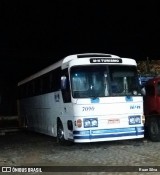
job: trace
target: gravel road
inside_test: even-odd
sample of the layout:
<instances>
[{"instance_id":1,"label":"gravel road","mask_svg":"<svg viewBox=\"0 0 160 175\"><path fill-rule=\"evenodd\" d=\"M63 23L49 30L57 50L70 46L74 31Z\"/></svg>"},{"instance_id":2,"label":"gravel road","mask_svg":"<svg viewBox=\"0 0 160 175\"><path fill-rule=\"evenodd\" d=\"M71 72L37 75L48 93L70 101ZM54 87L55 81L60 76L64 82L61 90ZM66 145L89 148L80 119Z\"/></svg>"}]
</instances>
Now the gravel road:
<instances>
[{"instance_id":1,"label":"gravel road","mask_svg":"<svg viewBox=\"0 0 160 175\"><path fill-rule=\"evenodd\" d=\"M123 166L126 172L68 172L57 172L29 173L30 174L73 174L77 175L82 174L91 174L95 175L100 174L141 174L152 174L150 172L130 172L132 167L129 166L138 166L135 168L142 168L143 171L147 171L147 168L150 168L149 170L156 171L153 166L159 166L160 164L160 142L152 142L146 139L132 140L119 141L109 142L91 143L79 144L74 144L70 146L61 146L56 143L56 139L52 137L41 134L30 132L19 131L5 134L0 136L0 146L1 150L0 155L0 166L6 167L25 166L29 167L33 166L37 167L50 166L59 166L63 166L62 171L67 167L74 171L77 170L72 166L78 166L77 168L81 168L80 166L86 166L90 168L89 170L93 171L91 166L94 166L93 169L98 168L109 166L109 168L117 166ZM153 174L160 174L160 172L154 172ZM143 166L148 166L144 170ZM13 174L22 174L14 172ZM4 174L12 174L10 173L1 173ZM157 170L160 170L160 166L158 168ZM28 173L22 173L27 175Z\"/></svg>"}]
</instances>

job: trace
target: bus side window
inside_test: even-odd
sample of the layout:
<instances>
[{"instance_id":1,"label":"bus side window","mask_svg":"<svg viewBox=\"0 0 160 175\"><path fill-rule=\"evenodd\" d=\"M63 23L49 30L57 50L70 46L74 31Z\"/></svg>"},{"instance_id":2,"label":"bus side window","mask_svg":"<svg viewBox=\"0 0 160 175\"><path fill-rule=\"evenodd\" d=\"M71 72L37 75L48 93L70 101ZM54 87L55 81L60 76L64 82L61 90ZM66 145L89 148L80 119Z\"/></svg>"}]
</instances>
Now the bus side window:
<instances>
[{"instance_id":1,"label":"bus side window","mask_svg":"<svg viewBox=\"0 0 160 175\"><path fill-rule=\"evenodd\" d=\"M50 76L49 80L50 86L49 84L50 88L50 92L52 92L60 90L61 75L61 69L59 68L56 69L50 72Z\"/></svg>"},{"instance_id":2,"label":"bus side window","mask_svg":"<svg viewBox=\"0 0 160 175\"><path fill-rule=\"evenodd\" d=\"M71 102L71 99L70 86L68 73L68 69L66 69L62 71L62 76L65 76L66 78L66 89L62 89L62 94L64 103L68 103Z\"/></svg>"},{"instance_id":3,"label":"bus side window","mask_svg":"<svg viewBox=\"0 0 160 175\"><path fill-rule=\"evenodd\" d=\"M49 87L50 89L49 85L50 81L49 80L49 74L46 74L46 75L42 77L43 81L43 93L48 93L50 91Z\"/></svg>"},{"instance_id":4,"label":"bus side window","mask_svg":"<svg viewBox=\"0 0 160 175\"><path fill-rule=\"evenodd\" d=\"M40 95L42 92L42 79L41 78L37 78L35 81L35 95Z\"/></svg>"}]
</instances>

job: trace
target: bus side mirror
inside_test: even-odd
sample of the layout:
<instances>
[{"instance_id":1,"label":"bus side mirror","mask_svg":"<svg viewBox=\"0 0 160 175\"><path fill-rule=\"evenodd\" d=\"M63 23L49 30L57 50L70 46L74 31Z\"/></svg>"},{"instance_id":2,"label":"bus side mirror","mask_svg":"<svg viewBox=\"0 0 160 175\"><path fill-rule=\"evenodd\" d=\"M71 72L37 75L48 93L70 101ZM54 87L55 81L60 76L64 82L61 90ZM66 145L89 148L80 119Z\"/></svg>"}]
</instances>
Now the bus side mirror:
<instances>
[{"instance_id":1,"label":"bus side mirror","mask_svg":"<svg viewBox=\"0 0 160 175\"><path fill-rule=\"evenodd\" d=\"M141 87L141 93L144 97L146 94L146 90L144 86L142 89Z\"/></svg>"},{"instance_id":2,"label":"bus side mirror","mask_svg":"<svg viewBox=\"0 0 160 175\"><path fill-rule=\"evenodd\" d=\"M62 76L61 79L61 89L64 90L66 89L67 81L67 77L66 76Z\"/></svg>"}]
</instances>

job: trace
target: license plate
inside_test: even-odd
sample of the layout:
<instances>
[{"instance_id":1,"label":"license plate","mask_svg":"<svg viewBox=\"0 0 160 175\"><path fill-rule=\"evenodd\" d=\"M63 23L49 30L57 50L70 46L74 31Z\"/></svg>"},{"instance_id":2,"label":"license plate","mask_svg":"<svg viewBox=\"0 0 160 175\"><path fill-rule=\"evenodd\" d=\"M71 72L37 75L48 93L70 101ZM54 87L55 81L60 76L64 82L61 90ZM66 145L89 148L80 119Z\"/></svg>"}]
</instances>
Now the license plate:
<instances>
[{"instance_id":1,"label":"license plate","mask_svg":"<svg viewBox=\"0 0 160 175\"><path fill-rule=\"evenodd\" d=\"M108 122L108 124L115 124L120 123L120 119L109 119Z\"/></svg>"}]
</instances>

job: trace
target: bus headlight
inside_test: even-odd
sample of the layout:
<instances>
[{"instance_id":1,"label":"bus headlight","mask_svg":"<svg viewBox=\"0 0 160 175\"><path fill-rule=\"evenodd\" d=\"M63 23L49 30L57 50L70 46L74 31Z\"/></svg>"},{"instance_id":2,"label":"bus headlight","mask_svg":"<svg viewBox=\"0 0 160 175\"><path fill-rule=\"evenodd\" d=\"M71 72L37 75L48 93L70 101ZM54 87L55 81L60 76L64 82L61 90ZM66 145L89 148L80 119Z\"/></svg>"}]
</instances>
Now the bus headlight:
<instances>
[{"instance_id":1,"label":"bus headlight","mask_svg":"<svg viewBox=\"0 0 160 175\"><path fill-rule=\"evenodd\" d=\"M83 120L84 124L84 128L94 127L98 127L98 119L96 118L87 118Z\"/></svg>"},{"instance_id":2,"label":"bus headlight","mask_svg":"<svg viewBox=\"0 0 160 175\"><path fill-rule=\"evenodd\" d=\"M88 119L87 118L84 122L84 127L86 128L91 127L91 121Z\"/></svg>"},{"instance_id":3,"label":"bus headlight","mask_svg":"<svg viewBox=\"0 0 160 175\"><path fill-rule=\"evenodd\" d=\"M140 116L135 116L135 123L140 124L141 122Z\"/></svg>"},{"instance_id":4,"label":"bus headlight","mask_svg":"<svg viewBox=\"0 0 160 175\"><path fill-rule=\"evenodd\" d=\"M141 124L141 116L140 115L134 115L136 116L131 116L127 117L129 118L129 125Z\"/></svg>"},{"instance_id":5,"label":"bus headlight","mask_svg":"<svg viewBox=\"0 0 160 175\"><path fill-rule=\"evenodd\" d=\"M92 127L98 127L98 120L97 119L93 119L91 122Z\"/></svg>"}]
</instances>

